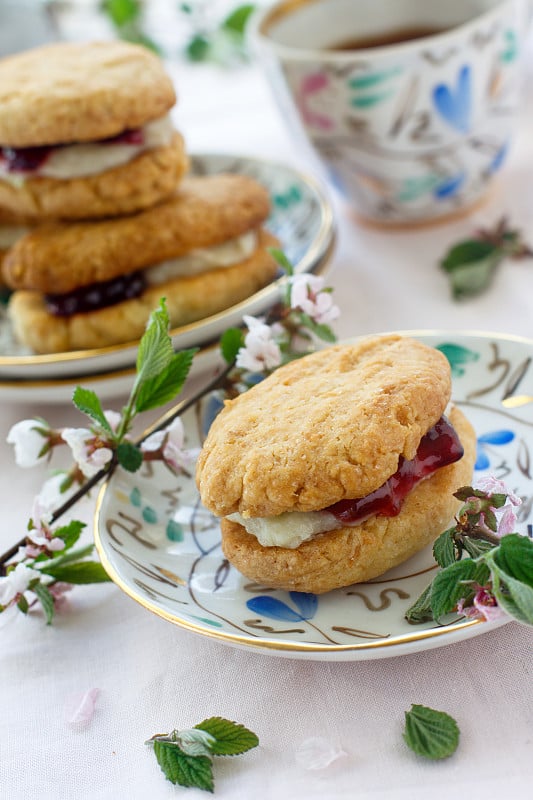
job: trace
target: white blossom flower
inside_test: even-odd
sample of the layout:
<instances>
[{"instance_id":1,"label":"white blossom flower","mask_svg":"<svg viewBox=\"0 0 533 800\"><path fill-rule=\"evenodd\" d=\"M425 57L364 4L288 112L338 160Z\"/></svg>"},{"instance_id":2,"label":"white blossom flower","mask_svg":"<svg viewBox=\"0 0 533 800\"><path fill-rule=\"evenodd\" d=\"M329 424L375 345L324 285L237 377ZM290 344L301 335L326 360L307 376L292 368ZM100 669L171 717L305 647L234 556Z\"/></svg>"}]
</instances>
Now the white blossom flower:
<instances>
[{"instance_id":1,"label":"white blossom flower","mask_svg":"<svg viewBox=\"0 0 533 800\"><path fill-rule=\"evenodd\" d=\"M34 419L25 419L15 424L10 430L7 437L7 443L14 445L16 464L21 467L26 468L35 466L46 457L46 453L42 453L43 449L47 443L47 436L39 431L49 430L44 422Z\"/></svg>"},{"instance_id":2,"label":"white blossom flower","mask_svg":"<svg viewBox=\"0 0 533 800\"><path fill-rule=\"evenodd\" d=\"M162 456L164 460L172 469L176 471L189 465L193 459L192 453L184 447L185 441L185 434L183 424L179 416L165 429L157 431L149 436L141 445L141 451L146 453L151 452L156 452L162 448Z\"/></svg>"},{"instance_id":3,"label":"white blossom flower","mask_svg":"<svg viewBox=\"0 0 533 800\"><path fill-rule=\"evenodd\" d=\"M102 443L94 433L87 429L81 428L66 428L61 431L62 438L71 449L73 457L85 477L90 478L99 472L113 458L113 451Z\"/></svg>"},{"instance_id":4,"label":"white blossom flower","mask_svg":"<svg viewBox=\"0 0 533 800\"><path fill-rule=\"evenodd\" d=\"M246 315L242 318L248 329L245 339L244 347L241 347L237 355L236 363L237 367L253 371L261 371L265 369L273 369L281 365L281 351L273 336L272 328L259 319Z\"/></svg>"},{"instance_id":5,"label":"white blossom flower","mask_svg":"<svg viewBox=\"0 0 533 800\"><path fill-rule=\"evenodd\" d=\"M122 419L122 415L120 413L113 410L104 410L104 415L111 428L115 434Z\"/></svg>"},{"instance_id":6,"label":"white blossom flower","mask_svg":"<svg viewBox=\"0 0 533 800\"><path fill-rule=\"evenodd\" d=\"M307 274L300 274L289 277L291 286L290 297L290 304L293 309L299 309L310 317L315 322L319 324L327 324L340 317L340 309L334 304L331 292L324 290L324 281L323 277Z\"/></svg>"},{"instance_id":7,"label":"white blossom flower","mask_svg":"<svg viewBox=\"0 0 533 800\"><path fill-rule=\"evenodd\" d=\"M33 579L41 577L41 573L27 566L22 561L5 576L0 578L0 606L6 606L19 595L27 589L29 584Z\"/></svg>"},{"instance_id":8,"label":"white blossom flower","mask_svg":"<svg viewBox=\"0 0 533 800\"><path fill-rule=\"evenodd\" d=\"M71 485L66 491L62 492L61 487L67 476L66 472L60 472L52 476L45 481L36 499L34 509L34 514L38 513L40 521L48 524L54 511L75 493L76 489L76 485ZM34 524L38 525L34 515Z\"/></svg>"}]
</instances>

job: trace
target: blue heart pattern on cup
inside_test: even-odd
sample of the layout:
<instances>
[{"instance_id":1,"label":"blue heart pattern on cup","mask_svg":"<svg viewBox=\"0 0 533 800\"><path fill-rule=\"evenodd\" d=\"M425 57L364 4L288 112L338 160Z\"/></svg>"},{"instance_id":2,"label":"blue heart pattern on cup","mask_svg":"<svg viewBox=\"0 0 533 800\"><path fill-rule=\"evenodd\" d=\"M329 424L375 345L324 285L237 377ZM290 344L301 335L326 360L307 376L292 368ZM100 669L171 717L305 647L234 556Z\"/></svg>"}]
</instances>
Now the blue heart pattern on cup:
<instances>
[{"instance_id":1,"label":"blue heart pattern on cup","mask_svg":"<svg viewBox=\"0 0 533 800\"><path fill-rule=\"evenodd\" d=\"M443 83L435 86L433 90L433 100L437 110L446 122L462 133L468 133L470 126L470 121L472 102L472 86L471 69L467 64L460 69L455 88Z\"/></svg>"}]
</instances>

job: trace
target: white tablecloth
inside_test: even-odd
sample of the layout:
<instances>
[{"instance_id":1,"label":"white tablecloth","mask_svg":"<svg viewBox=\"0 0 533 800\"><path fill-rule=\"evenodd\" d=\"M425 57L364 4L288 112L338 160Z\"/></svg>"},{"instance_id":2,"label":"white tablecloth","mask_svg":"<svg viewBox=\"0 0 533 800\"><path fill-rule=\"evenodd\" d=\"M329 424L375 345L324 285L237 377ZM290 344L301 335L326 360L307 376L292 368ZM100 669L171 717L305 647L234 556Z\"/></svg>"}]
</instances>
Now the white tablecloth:
<instances>
[{"instance_id":1,"label":"white tablecloth","mask_svg":"<svg viewBox=\"0 0 533 800\"><path fill-rule=\"evenodd\" d=\"M0 797L10 800L33 798L60 800L136 800L206 796L198 790L176 788L166 781L144 740L156 732L192 726L208 716L219 715L241 722L259 734L260 747L239 758L216 760L215 794L230 799L392 798L402 800L479 797L531 799L533 780L533 703L531 689L533 631L514 623L452 646L385 660L339 663L292 660L232 648L185 631L149 613L112 584L74 589L68 609L48 628L38 615L21 616L0 631ZM437 261L449 244L505 213L533 239L533 117L529 94L512 156L488 203L472 217L414 232L386 233L359 226L345 204L333 196L338 225L338 245L328 277L343 313L336 330L343 337L376 331L433 328L483 330L533 336L533 261L503 264L489 293L462 304L453 303ZM243 153L285 161L320 175L308 153L293 144L258 68L226 72L210 67L179 64L172 68L180 96L174 117L191 151ZM39 414L55 425L84 424L70 406L42 405L37 392L24 403L1 403L0 456L2 466L0 551L23 535L34 494L39 490L44 473L17 469L4 435L18 419ZM461 726L460 748L452 758L440 763L426 762L410 753L402 739L404 713L414 702L448 711ZM296 760L299 747L309 736L322 736L345 754L327 769L311 771ZM86 729L74 730L65 721L69 700L92 688L100 689L94 717ZM91 523L95 498L80 503L75 515Z\"/></svg>"}]
</instances>

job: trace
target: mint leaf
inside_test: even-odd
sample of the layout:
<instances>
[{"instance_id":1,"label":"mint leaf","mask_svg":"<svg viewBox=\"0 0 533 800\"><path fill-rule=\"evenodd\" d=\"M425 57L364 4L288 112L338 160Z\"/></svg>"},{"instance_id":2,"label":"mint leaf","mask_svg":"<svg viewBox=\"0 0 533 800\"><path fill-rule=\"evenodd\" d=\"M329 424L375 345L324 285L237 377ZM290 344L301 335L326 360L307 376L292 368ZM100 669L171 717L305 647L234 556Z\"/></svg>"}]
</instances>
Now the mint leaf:
<instances>
[{"instance_id":1,"label":"mint leaf","mask_svg":"<svg viewBox=\"0 0 533 800\"><path fill-rule=\"evenodd\" d=\"M144 382L159 375L170 363L174 355L171 339L168 334L169 318L164 299L162 298L160 308L152 312L147 328L140 341L136 361L137 374L135 384L135 394Z\"/></svg>"},{"instance_id":2,"label":"mint leaf","mask_svg":"<svg viewBox=\"0 0 533 800\"><path fill-rule=\"evenodd\" d=\"M105 416L99 399L94 391L78 386L77 386L73 394L73 402L76 407L94 421L104 430L113 437L113 432L111 427Z\"/></svg>"},{"instance_id":3,"label":"mint leaf","mask_svg":"<svg viewBox=\"0 0 533 800\"><path fill-rule=\"evenodd\" d=\"M434 619L438 621L441 617L455 609L459 600L472 594L471 588L464 585L462 581L474 581L477 571L475 562L470 559L455 562L435 575L432 585L430 602Z\"/></svg>"},{"instance_id":4,"label":"mint leaf","mask_svg":"<svg viewBox=\"0 0 533 800\"><path fill-rule=\"evenodd\" d=\"M415 602L406 612L405 617L408 622L412 624L417 624L428 621L433 620L433 614L431 606L431 596L432 584L430 583L424 590Z\"/></svg>"},{"instance_id":5,"label":"mint leaf","mask_svg":"<svg viewBox=\"0 0 533 800\"><path fill-rule=\"evenodd\" d=\"M55 566L47 565L40 567L40 571L58 581L74 584L87 584L111 581L100 562L84 561L65 565Z\"/></svg>"},{"instance_id":6,"label":"mint leaf","mask_svg":"<svg viewBox=\"0 0 533 800\"><path fill-rule=\"evenodd\" d=\"M461 540L463 547L472 559L475 559L494 549L495 545L485 540L475 538L468 536L463 536Z\"/></svg>"},{"instance_id":7,"label":"mint leaf","mask_svg":"<svg viewBox=\"0 0 533 800\"><path fill-rule=\"evenodd\" d=\"M456 548L451 533L452 533L452 529L443 532L436 540L433 547L433 555L438 565L443 568L448 567L456 561Z\"/></svg>"},{"instance_id":8,"label":"mint leaf","mask_svg":"<svg viewBox=\"0 0 533 800\"><path fill-rule=\"evenodd\" d=\"M153 744L155 754L158 762L167 779L173 783L186 787L196 787L210 792L214 792L214 784L211 759L207 756L190 756L185 754L176 743L154 739Z\"/></svg>"},{"instance_id":9,"label":"mint leaf","mask_svg":"<svg viewBox=\"0 0 533 800\"><path fill-rule=\"evenodd\" d=\"M417 754L433 760L438 760L451 756L457 748L459 741L459 729L457 723L451 716L444 712L435 710L425 706L412 704L410 711L405 712L405 724L404 739L409 747Z\"/></svg>"},{"instance_id":10,"label":"mint leaf","mask_svg":"<svg viewBox=\"0 0 533 800\"><path fill-rule=\"evenodd\" d=\"M220 347L222 355L226 362L230 364L234 362L237 356L239 349L244 346L245 333L241 329L237 328L228 328L222 335L220 341Z\"/></svg>"},{"instance_id":11,"label":"mint leaf","mask_svg":"<svg viewBox=\"0 0 533 800\"><path fill-rule=\"evenodd\" d=\"M54 599L48 588L42 582L37 582L35 586L32 587L32 591L35 593L42 605L47 624L51 624L55 613Z\"/></svg>"},{"instance_id":12,"label":"mint leaf","mask_svg":"<svg viewBox=\"0 0 533 800\"><path fill-rule=\"evenodd\" d=\"M257 736L243 725L228 720L220 717L213 717L207 719L195 726L195 728L206 732L215 738L215 742L210 744L210 750L214 755L225 756L237 755L245 752L255 747L259 744L259 740Z\"/></svg>"},{"instance_id":13,"label":"mint leaf","mask_svg":"<svg viewBox=\"0 0 533 800\"><path fill-rule=\"evenodd\" d=\"M160 373L145 380L140 384L135 400L135 411L138 413L158 407L174 399L181 390L189 373L193 360L198 348L194 348L173 354L172 359Z\"/></svg>"},{"instance_id":14,"label":"mint leaf","mask_svg":"<svg viewBox=\"0 0 533 800\"><path fill-rule=\"evenodd\" d=\"M507 575L499 570L497 566L493 564L493 571L492 575L493 579L492 591L499 605L507 614L523 624L533 625L533 588L518 580Z\"/></svg>"},{"instance_id":15,"label":"mint leaf","mask_svg":"<svg viewBox=\"0 0 533 800\"><path fill-rule=\"evenodd\" d=\"M503 537L498 548L494 553L494 562L506 575L516 579L530 587L533 587L533 543L529 538L515 534L510 534Z\"/></svg>"},{"instance_id":16,"label":"mint leaf","mask_svg":"<svg viewBox=\"0 0 533 800\"><path fill-rule=\"evenodd\" d=\"M130 442L123 442L118 445L116 452L118 463L126 470L133 473L139 469L143 461L143 455L139 447Z\"/></svg>"}]
</instances>

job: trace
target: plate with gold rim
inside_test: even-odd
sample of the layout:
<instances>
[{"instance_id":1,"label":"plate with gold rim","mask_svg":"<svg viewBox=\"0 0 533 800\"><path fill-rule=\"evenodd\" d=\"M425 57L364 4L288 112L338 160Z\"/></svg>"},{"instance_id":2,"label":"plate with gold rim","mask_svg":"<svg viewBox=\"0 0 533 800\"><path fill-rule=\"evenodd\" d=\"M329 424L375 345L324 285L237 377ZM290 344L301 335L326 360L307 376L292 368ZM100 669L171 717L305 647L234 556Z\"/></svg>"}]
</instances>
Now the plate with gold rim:
<instances>
[{"instance_id":1,"label":"plate with gold rim","mask_svg":"<svg viewBox=\"0 0 533 800\"><path fill-rule=\"evenodd\" d=\"M266 227L280 240L281 246L294 267L296 274L325 268L333 251L335 234L332 208L324 190L315 179L290 166L259 158L206 153L191 155L191 173L203 175L225 172L248 175L261 183L269 190L272 208ZM5 308L0 308L0 380L46 380L81 375L99 374L131 367L135 362L138 341L88 350L39 355L16 343ZM241 324L244 314L261 314L278 300L280 278L276 278L273 282L246 299L219 313L171 331L174 347L180 349L206 344L216 339L229 327Z\"/></svg>"},{"instance_id":2,"label":"plate with gold rim","mask_svg":"<svg viewBox=\"0 0 533 800\"><path fill-rule=\"evenodd\" d=\"M101 489L95 514L95 541L105 569L122 590L148 610L189 631L227 644L280 656L318 660L347 661L392 657L455 643L492 630L505 622L483 622L456 616L439 625L433 622L413 626L405 620L405 612L429 583L436 570L430 547L379 578L322 595L275 590L249 582L228 563L221 552L219 521L202 506L192 473L176 478L159 462L149 462L136 474L117 471ZM465 412L476 430L478 445L474 479L492 474L522 498L517 526L518 533L533 535L533 340L480 332L442 331L401 331L443 351L450 363L453 381L452 400ZM199 448L221 399L209 394L183 415L188 448Z\"/></svg>"}]
</instances>

